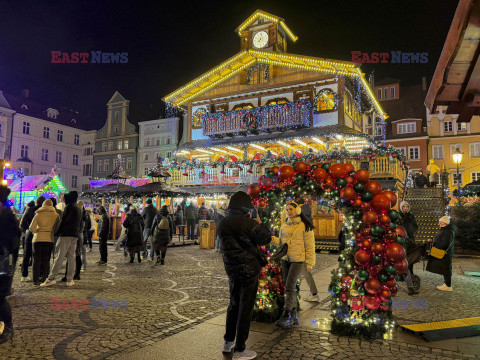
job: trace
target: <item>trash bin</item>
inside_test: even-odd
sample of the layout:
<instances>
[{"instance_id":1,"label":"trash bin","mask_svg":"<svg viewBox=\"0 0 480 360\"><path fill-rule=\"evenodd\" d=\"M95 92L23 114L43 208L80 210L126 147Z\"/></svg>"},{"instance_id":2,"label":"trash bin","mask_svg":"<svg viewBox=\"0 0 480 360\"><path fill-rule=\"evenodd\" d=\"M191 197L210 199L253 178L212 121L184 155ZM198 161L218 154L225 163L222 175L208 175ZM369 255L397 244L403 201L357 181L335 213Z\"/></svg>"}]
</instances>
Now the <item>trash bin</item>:
<instances>
[{"instance_id":1,"label":"trash bin","mask_svg":"<svg viewBox=\"0 0 480 360\"><path fill-rule=\"evenodd\" d=\"M200 223L200 248L205 249L213 249L215 248L216 226L214 221L212 220L201 220Z\"/></svg>"}]
</instances>

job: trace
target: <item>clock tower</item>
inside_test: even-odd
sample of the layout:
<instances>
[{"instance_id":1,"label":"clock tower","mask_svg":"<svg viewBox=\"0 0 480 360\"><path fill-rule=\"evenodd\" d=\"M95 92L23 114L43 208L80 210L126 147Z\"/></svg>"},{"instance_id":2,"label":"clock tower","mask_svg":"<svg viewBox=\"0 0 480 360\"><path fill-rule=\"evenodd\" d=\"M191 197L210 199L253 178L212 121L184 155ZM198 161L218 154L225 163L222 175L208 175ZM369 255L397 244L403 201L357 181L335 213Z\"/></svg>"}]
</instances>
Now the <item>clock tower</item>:
<instances>
[{"instance_id":1,"label":"clock tower","mask_svg":"<svg viewBox=\"0 0 480 360\"><path fill-rule=\"evenodd\" d=\"M295 42L298 39L287 26L283 19L260 10L257 10L235 30L241 38L241 50L246 50L251 49L255 50L281 52L282 53L287 52L287 38Z\"/></svg>"}]
</instances>

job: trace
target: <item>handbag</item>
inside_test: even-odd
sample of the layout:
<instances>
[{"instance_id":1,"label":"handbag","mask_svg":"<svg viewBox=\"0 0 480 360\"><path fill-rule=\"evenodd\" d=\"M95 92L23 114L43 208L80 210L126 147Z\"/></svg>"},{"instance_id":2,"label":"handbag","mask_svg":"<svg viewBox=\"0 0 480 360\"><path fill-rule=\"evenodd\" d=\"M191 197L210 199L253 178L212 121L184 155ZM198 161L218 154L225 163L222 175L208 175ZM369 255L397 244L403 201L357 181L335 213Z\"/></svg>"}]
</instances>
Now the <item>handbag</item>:
<instances>
[{"instance_id":1,"label":"handbag","mask_svg":"<svg viewBox=\"0 0 480 360\"><path fill-rule=\"evenodd\" d=\"M451 246L453 242L451 242L448 248L445 250L440 249L434 246L433 245L430 254L433 257L437 259L443 259L446 253L449 249Z\"/></svg>"},{"instance_id":2,"label":"handbag","mask_svg":"<svg viewBox=\"0 0 480 360\"><path fill-rule=\"evenodd\" d=\"M273 253L272 259L277 260L278 260L287 255L288 249L288 245L289 244L285 243L278 248L274 254Z\"/></svg>"}]
</instances>

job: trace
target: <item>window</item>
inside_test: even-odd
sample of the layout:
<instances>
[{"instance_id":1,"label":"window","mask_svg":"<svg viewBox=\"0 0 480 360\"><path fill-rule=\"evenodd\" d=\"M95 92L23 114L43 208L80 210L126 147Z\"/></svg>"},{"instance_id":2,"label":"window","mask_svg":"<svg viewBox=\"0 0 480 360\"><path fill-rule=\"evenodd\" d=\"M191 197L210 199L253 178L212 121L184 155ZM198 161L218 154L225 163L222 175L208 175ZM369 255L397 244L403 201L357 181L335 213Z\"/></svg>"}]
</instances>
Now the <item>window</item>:
<instances>
[{"instance_id":1,"label":"window","mask_svg":"<svg viewBox=\"0 0 480 360\"><path fill-rule=\"evenodd\" d=\"M433 152L433 159L443 159L444 157L444 146L442 145L434 145L432 146Z\"/></svg>"},{"instance_id":2,"label":"window","mask_svg":"<svg viewBox=\"0 0 480 360\"><path fill-rule=\"evenodd\" d=\"M172 152L167 152L167 157L169 160L172 156Z\"/></svg>"},{"instance_id":3,"label":"window","mask_svg":"<svg viewBox=\"0 0 480 360\"><path fill-rule=\"evenodd\" d=\"M78 179L77 175L72 175L72 180L71 187L73 188L77 188Z\"/></svg>"},{"instance_id":4,"label":"window","mask_svg":"<svg viewBox=\"0 0 480 360\"><path fill-rule=\"evenodd\" d=\"M108 143L104 142L102 144L102 151L105 152L107 151L107 144Z\"/></svg>"},{"instance_id":5,"label":"window","mask_svg":"<svg viewBox=\"0 0 480 360\"><path fill-rule=\"evenodd\" d=\"M122 140L118 140L117 143L117 150L122 150L122 143L123 145Z\"/></svg>"},{"instance_id":6,"label":"window","mask_svg":"<svg viewBox=\"0 0 480 360\"><path fill-rule=\"evenodd\" d=\"M154 141L156 141L156 146L159 146L160 144L160 138L158 138Z\"/></svg>"},{"instance_id":7,"label":"window","mask_svg":"<svg viewBox=\"0 0 480 360\"><path fill-rule=\"evenodd\" d=\"M445 121L444 124L444 131L447 132L452 132L453 130L453 125L452 121Z\"/></svg>"},{"instance_id":8,"label":"window","mask_svg":"<svg viewBox=\"0 0 480 360\"><path fill-rule=\"evenodd\" d=\"M85 148L84 151L84 156L87 156L92 154L92 148Z\"/></svg>"},{"instance_id":9,"label":"window","mask_svg":"<svg viewBox=\"0 0 480 360\"><path fill-rule=\"evenodd\" d=\"M245 109L252 109L253 107L254 106L250 103L241 103L243 104L238 104L234 106L233 110L235 111Z\"/></svg>"},{"instance_id":10,"label":"window","mask_svg":"<svg viewBox=\"0 0 480 360\"><path fill-rule=\"evenodd\" d=\"M74 136L74 145L79 145L79 136L80 135L76 134Z\"/></svg>"},{"instance_id":11,"label":"window","mask_svg":"<svg viewBox=\"0 0 480 360\"><path fill-rule=\"evenodd\" d=\"M107 159L105 159L104 164L104 171L108 171L109 169L109 160Z\"/></svg>"},{"instance_id":12,"label":"window","mask_svg":"<svg viewBox=\"0 0 480 360\"><path fill-rule=\"evenodd\" d=\"M23 134L30 134L30 123L24 121L23 124Z\"/></svg>"},{"instance_id":13,"label":"window","mask_svg":"<svg viewBox=\"0 0 480 360\"><path fill-rule=\"evenodd\" d=\"M109 141L108 144L108 151L112 151L113 149L113 141Z\"/></svg>"},{"instance_id":14,"label":"window","mask_svg":"<svg viewBox=\"0 0 480 360\"><path fill-rule=\"evenodd\" d=\"M62 152L58 151L56 151L56 163L62 163Z\"/></svg>"},{"instance_id":15,"label":"window","mask_svg":"<svg viewBox=\"0 0 480 360\"><path fill-rule=\"evenodd\" d=\"M457 131L466 131L467 129L467 124L465 123L457 123Z\"/></svg>"},{"instance_id":16,"label":"window","mask_svg":"<svg viewBox=\"0 0 480 360\"><path fill-rule=\"evenodd\" d=\"M118 119L119 111L117 111L119 110L115 111L115 119Z\"/></svg>"},{"instance_id":17,"label":"window","mask_svg":"<svg viewBox=\"0 0 480 360\"><path fill-rule=\"evenodd\" d=\"M149 171L149 168L147 167L145 168L144 169L144 175L148 175Z\"/></svg>"},{"instance_id":18,"label":"window","mask_svg":"<svg viewBox=\"0 0 480 360\"><path fill-rule=\"evenodd\" d=\"M50 130L49 127L44 127L43 132L43 136L44 138L49 139Z\"/></svg>"},{"instance_id":19,"label":"window","mask_svg":"<svg viewBox=\"0 0 480 360\"><path fill-rule=\"evenodd\" d=\"M131 170L132 168L132 158L130 157L129 156L126 160L126 170Z\"/></svg>"},{"instance_id":20,"label":"window","mask_svg":"<svg viewBox=\"0 0 480 360\"><path fill-rule=\"evenodd\" d=\"M462 144L450 144L450 155L451 157L458 147L461 153L463 151L462 146Z\"/></svg>"},{"instance_id":21,"label":"window","mask_svg":"<svg viewBox=\"0 0 480 360\"><path fill-rule=\"evenodd\" d=\"M97 172L102 172L103 170L103 162L102 160L98 160L97 163Z\"/></svg>"},{"instance_id":22,"label":"window","mask_svg":"<svg viewBox=\"0 0 480 360\"><path fill-rule=\"evenodd\" d=\"M377 125L375 129L376 129L375 134L375 136L382 136L383 134L383 126L381 125Z\"/></svg>"},{"instance_id":23,"label":"window","mask_svg":"<svg viewBox=\"0 0 480 360\"><path fill-rule=\"evenodd\" d=\"M61 141L59 142L63 141L63 132L62 130L58 130L57 133L57 141Z\"/></svg>"},{"instance_id":24,"label":"window","mask_svg":"<svg viewBox=\"0 0 480 360\"><path fill-rule=\"evenodd\" d=\"M145 147L149 147L150 145L150 139L146 139L145 142Z\"/></svg>"},{"instance_id":25,"label":"window","mask_svg":"<svg viewBox=\"0 0 480 360\"><path fill-rule=\"evenodd\" d=\"M124 148L125 150L129 148L129 140L127 139L128 140L124 140Z\"/></svg>"},{"instance_id":26,"label":"window","mask_svg":"<svg viewBox=\"0 0 480 360\"><path fill-rule=\"evenodd\" d=\"M41 159L44 161L48 161L48 149L42 149Z\"/></svg>"},{"instance_id":27,"label":"window","mask_svg":"<svg viewBox=\"0 0 480 360\"><path fill-rule=\"evenodd\" d=\"M470 143L469 146L469 154L471 158L476 158L480 157L480 142L476 142L478 143Z\"/></svg>"},{"instance_id":28,"label":"window","mask_svg":"<svg viewBox=\"0 0 480 360\"><path fill-rule=\"evenodd\" d=\"M377 90L377 98L381 100L382 98L382 89L380 88L378 89Z\"/></svg>"},{"instance_id":29,"label":"window","mask_svg":"<svg viewBox=\"0 0 480 360\"><path fill-rule=\"evenodd\" d=\"M288 102L288 99L286 98L275 98L277 99L272 99L267 101L266 105L269 106L271 106L283 104Z\"/></svg>"},{"instance_id":30,"label":"window","mask_svg":"<svg viewBox=\"0 0 480 360\"><path fill-rule=\"evenodd\" d=\"M404 147L400 147L402 148L398 148L396 149L401 151L400 152L404 155L402 156L406 156L406 148Z\"/></svg>"},{"instance_id":31,"label":"window","mask_svg":"<svg viewBox=\"0 0 480 360\"><path fill-rule=\"evenodd\" d=\"M166 139L166 145L170 145L171 143L171 139L172 138L168 137Z\"/></svg>"},{"instance_id":32,"label":"window","mask_svg":"<svg viewBox=\"0 0 480 360\"><path fill-rule=\"evenodd\" d=\"M409 147L409 160L419 160L420 158L420 147L418 146L412 146L414 147Z\"/></svg>"},{"instance_id":33,"label":"window","mask_svg":"<svg viewBox=\"0 0 480 360\"><path fill-rule=\"evenodd\" d=\"M472 183L474 181L480 180L480 172L471 172L471 179Z\"/></svg>"},{"instance_id":34,"label":"window","mask_svg":"<svg viewBox=\"0 0 480 360\"><path fill-rule=\"evenodd\" d=\"M398 124L397 127L397 132L398 134L415 133L416 131L416 123L412 122L413 123L406 123Z\"/></svg>"},{"instance_id":35,"label":"window","mask_svg":"<svg viewBox=\"0 0 480 360\"><path fill-rule=\"evenodd\" d=\"M41 170L40 175L47 175L47 172L43 171L42 172Z\"/></svg>"},{"instance_id":36,"label":"window","mask_svg":"<svg viewBox=\"0 0 480 360\"><path fill-rule=\"evenodd\" d=\"M148 154L145 154L144 157L144 161L148 161Z\"/></svg>"},{"instance_id":37,"label":"window","mask_svg":"<svg viewBox=\"0 0 480 360\"><path fill-rule=\"evenodd\" d=\"M27 145L22 145L21 148L21 158L28 158L28 149L29 149Z\"/></svg>"},{"instance_id":38,"label":"window","mask_svg":"<svg viewBox=\"0 0 480 360\"><path fill-rule=\"evenodd\" d=\"M389 88L384 88L384 99L388 99L389 98L388 89Z\"/></svg>"},{"instance_id":39,"label":"window","mask_svg":"<svg viewBox=\"0 0 480 360\"><path fill-rule=\"evenodd\" d=\"M351 94L348 92L346 92L344 98L344 103L345 111L348 115L350 117L353 119L354 117L354 106Z\"/></svg>"},{"instance_id":40,"label":"window","mask_svg":"<svg viewBox=\"0 0 480 360\"><path fill-rule=\"evenodd\" d=\"M118 126L117 123L114 127L114 133L118 133Z\"/></svg>"},{"instance_id":41,"label":"window","mask_svg":"<svg viewBox=\"0 0 480 360\"><path fill-rule=\"evenodd\" d=\"M453 177L452 185L455 186L463 186L463 173L459 173L458 175L458 177L456 172L452 173L452 179Z\"/></svg>"},{"instance_id":42,"label":"window","mask_svg":"<svg viewBox=\"0 0 480 360\"><path fill-rule=\"evenodd\" d=\"M73 165L78 166L78 161L79 159L78 154L74 154L73 157Z\"/></svg>"},{"instance_id":43,"label":"window","mask_svg":"<svg viewBox=\"0 0 480 360\"><path fill-rule=\"evenodd\" d=\"M390 87L390 96L391 98L395 98L395 87Z\"/></svg>"},{"instance_id":44,"label":"window","mask_svg":"<svg viewBox=\"0 0 480 360\"><path fill-rule=\"evenodd\" d=\"M92 174L92 164L83 164L83 176L91 176Z\"/></svg>"}]
</instances>

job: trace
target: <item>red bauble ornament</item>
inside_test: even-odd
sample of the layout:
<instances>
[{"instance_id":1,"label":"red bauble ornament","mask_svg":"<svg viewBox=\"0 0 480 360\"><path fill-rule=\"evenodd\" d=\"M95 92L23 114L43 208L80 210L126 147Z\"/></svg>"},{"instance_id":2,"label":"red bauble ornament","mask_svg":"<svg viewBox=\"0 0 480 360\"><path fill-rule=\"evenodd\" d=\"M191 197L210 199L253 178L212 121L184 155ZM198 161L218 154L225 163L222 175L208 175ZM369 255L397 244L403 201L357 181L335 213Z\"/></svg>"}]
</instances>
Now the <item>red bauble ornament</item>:
<instances>
[{"instance_id":1,"label":"red bauble ornament","mask_svg":"<svg viewBox=\"0 0 480 360\"><path fill-rule=\"evenodd\" d=\"M395 268L396 268L396 272L398 275L402 275L407 273L408 268L408 264L406 260L407 259L403 259L403 260L394 264Z\"/></svg>"},{"instance_id":2,"label":"red bauble ornament","mask_svg":"<svg viewBox=\"0 0 480 360\"><path fill-rule=\"evenodd\" d=\"M373 197L373 198L371 202L375 210L380 211L387 211L390 209L391 205L390 199L385 195L383 194L378 194Z\"/></svg>"},{"instance_id":3,"label":"red bauble ornament","mask_svg":"<svg viewBox=\"0 0 480 360\"><path fill-rule=\"evenodd\" d=\"M365 184L366 183L369 181L369 172L366 170L362 169L355 172L354 178L358 181Z\"/></svg>"},{"instance_id":4,"label":"red bauble ornament","mask_svg":"<svg viewBox=\"0 0 480 360\"><path fill-rule=\"evenodd\" d=\"M379 264L372 266L370 270L370 275L375 277L379 275L383 270L383 265Z\"/></svg>"},{"instance_id":5,"label":"red bauble ornament","mask_svg":"<svg viewBox=\"0 0 480 360\"><path fill-rule=\"evenodd\" d=\"M391 221L389 216L387 215L383 215L379 217L381 218L379 219L381 224L385 225L389 225Z\"/></svg>"},{"instance_id":6,"label":"red bauble ornament","mask_svg":"<svg viewBox=\"0 0 480 360\"><path fill-rule=\"evenodd\" d=\"M332 178L328 177L321 182L321 187L324 191L328 191L334 188L334 182Z\"/></svg>"},{"instance_id":7,"label":"red bauble ornament","mask_svg":"<svg viewBox=\"0 0 480 360\"><path fill-rule=\"evenodd\" d=\"M348 201L353 200L356 198L356 194L355 190L351 187L348 186L340 190L340 196L343 200Z\"/></svg>"},{"instance_id":8,"label":"red bauble ornament","mask_svg":"<svg viewBox=\"0 0 480 360\"><path fill-rule=\"evenodd\" d=\"M355 168L351 163L347 163L345 164L344 164L346 172L349 173L350 173L350 172L355 170Z\"/></svg>"},{"instance_id":9,"label":"red bauble ornament","mask_svg":"<svg viewBox=\"0 0 480 360\"><path fill-rule=\"evenodd\" d=\"M381 302L380 301L376 296L369 295L365 297L364 302L366 307L371 310L375 310L379 308Z\"/></svg>"},{"instance_id":10,"label":"red bauble ornament","mask_svg":"<svg viewBox=\"0 0 480 360\"><path fill-rule=\"evenodd\" d=\"M360 208L362 204L362 200L360 199L355 199L354 201L353 199L352 206L355 208Z\"/></svg>"},{"instance_id":11,"label":"red bauble ornament","mask_svg":"<svg viewBox=\"0 0 480 360\"><path fill-rule=\"evenodd\" d=\"M248 193L252 198L256 198L258 197L261 190L260 186L256 185L250 185L248 188Z\"/></svg>"},{"instance_id":12,"label":"red bauble ornament","mask_svg":"<svg viewBox=\"0 0 480 360\"><path fill-rule=\"evenodd\" d=\"M396 295L398 290L396 286L394 286L390 291L392 296L395 296Z\"/></svg>"},{"instance_id":13,"label":"red bauble ornament","mask_svg":"<svg viewBox=\"0 0 480 360\"><path fill-rule=\"evenodd\" d=\"M356 182L355 181L354 177L350 176L347 176L345 179L348 185L352 185Z\"/></svg>"},{"instance_id":14,"label":"red bauble ornament","mask_svg":"<svg viewBox=\"0 0 480 360\"><path fill-rule=\"evenodd\" d=\"M396 263L402 261L405 257L405 251L402 245L401 245L397 243L391 243L387 245L385 249L385 253L386 259L390 261L391 262Z\"/></svg>"},{"instance_id":15,"label":"red bauble ornament","mask_svg":"<svg viewBox=\"0 0 480 360\"><path fill-rule=\"evenodd\" d=\"M261 208L266 208L267 206L267 204L265 200L264 199L260 199L258 202L258 206Z\"/></svg>"},{"instance_id":16,"label":"red bauble ornament","mask_svg":"<svg viewBox=\"0 0 480 360\"><path fill-rule=\"evenodd\" d=\"M320 182L327 177L327 172L325 169L321 168L318 168L313 171L313 175L314 179L318 182Z\"/></svg>"},{"instance_id":17,"label":"red bauble ornament","mask_svg":"<svg viewBox=\"0 0 480 360\"><path fill-rule=\"evenodd\" d=\"M364 213L362 217L362 222L368 225L375 224L378 218L378 217L377 213L373 211L369 211L365 213Z\"/></svg>"},{"instance_id":18,"label":"red bauble ornament","mask_svg":"<svg viewBox=\"0 0 480 360\"><path fill-rule=\"evenodd\" d=\"M282 181L288 180L294 176L294 170L291 166L287 165L284 165L279 169L278 174L279 180Z\"/></svg>"},{"instance_id":19,"label":"red bauble ornament","mask_svg":"<svg viewBox=\"0 0 480 360\"><path fill-rule=\"evenodd\" d=\"M371 294L374 294L381 289L381 285L382 286L379 280L375 278L370 278L365 282L364 287L367 292Z\"/></svg>"},{"instance_id":20,"label":"red bauble ornament","mask_svg":"<svg viewBox=\"0 0 480 360\"><path fill-rule=\"evenodd\" d=\"M364 213L372 210L372 206L370 202L366 202L362 203L362 204L360 208L361 212Z\"/></svg>"},{"instance_id":21,"label":"red bauble ornament","mask_svg":"<svg viewBox=\"0 0 480 360\"><path fill-rule=\"evenodd\" d=\"M404 238L408 237L406 236L406 232L404 228L403 227L398 225L396 229L396 234L398 234L398 235L403 237Z\"/></svg>"},{"instance_id":22,"label":"red bauble ornament","mask_svg":"<svg viewBox=\"0 0 480 360\"><path fill-rule=\"evenodd\" d=\"M385 289L381 290L380 289L379 296L382 301L388 302L390 300L391 296L391 292L388 290L383 290Z\"/></svg>"},{"instance_id":23,"label":"red bauble ornament","mask_svg":"<svg viewBox=\"0 0 480 360\"><path fill-rule=\"evenodd\" d=\"M356 263L361 266L365 265L369 263L371 259L371 255L365 251L364 250L360 250L356 252L354 258Z\"/></svg>"},{"instance_id":24,"label":"red bauble ornament","mask_svg":"<svg viewBox=\"0 0 480 360\"><path fill-rule=\"evenodd\" d=\"M279 168L278 166L273 166L270 170L276 174L278 174Z\"/></svg>"},{"instance_id":25,"label":"red bauble ornament","mask_svg":"<svg viewBox=\"0 0 480 360\"><path fill-rule=\"evenodd\" d=\"M300 173L304 173L308 171L308 165L304 162L300 161L296 163L295 162L294 168L295 172Z\"/></svg>"},{"instance_id":26,"label":"red bauble ornament","mask_svg":"<svg viewBox=\"0 0 480 360\"><path fill-rule=\"evenodd\" d=\"M341 278L341 286L344 287L348 287L350 286L352 282L352 278L350 276L346 275Z\"/></svg>"},{"instance_id":27,"label":"red bauble ornament","mask_svg":"<svg viewBox=\"0 0 480 360\"><path fill-rule=\"evenodd\" d=\"M347 175L347 171L346 170L345 165L336 163L337 164L332 164L329 168L329 173L336 178L339 178L344 177Z\"/></svg>"},{"instance_id":28,"label":"red bauble ornament","mask_svg":"<svg viewBox=\"0 0 480 360\"><path fill-rule=\"evenodd\" d=\"M396 283L394 279L389 279L391 280L387 280L384 284L388 289L392 289L396 287Z\"/></svg>"},{"instance_id":29,"label":"red bauble ornament","mask_svg":"<svg viewBox=\"0 0 480 360\"><path fill-rule=\"evenodd\" d=\"M391 206L392 208L396 205L397 201L397 197L395 193L392 191L389 190L381 192L390 199Z\"/></svg>"},{"instance_id":30,"label":"red bauble ornament","mask_svg":"<svg viewBox=\"0 0 480 360\"><path fill-rule=\"evenodd\" d=\"M341 295L340 293L339 299L344 302L346 302L348 298L346 293L342 293Z\"/></svg>"},{"instance_id":31,"label":"red bauble ornament","mask_svg":"<svg viewBox=\"0 0 480 360\"><path fill-rule=\"evenodd\" d=\"M369 239L365 239L361 241L360 245L364 250L369 251L371 247L371 241Z\"/></svg>"},{"instance_id":32,"label":"red bauble ornament","mask_svg":"<svg viewBox=\"0 0 480 360\"><path fill-rule=\"evenodd\" d=\"M380 183L374 180L369 180L365 185L365 191L367 191L371 192L374 196L381 193L382 191L382 187Z\"/></svg>"},{"instance_id":33,"label":"red bauble ornament","mask_svg":"<svg viewBox=\"0 0 480 360\"><path fill-rule=\"evenodd\" d=\"M374 254L379 255L377 254L382 254L384 250L384 246L379 242L375 242L377 243L373 243L371 247L371 250Z\"/></svg>"}]
</instances>

